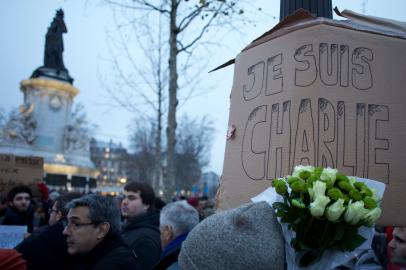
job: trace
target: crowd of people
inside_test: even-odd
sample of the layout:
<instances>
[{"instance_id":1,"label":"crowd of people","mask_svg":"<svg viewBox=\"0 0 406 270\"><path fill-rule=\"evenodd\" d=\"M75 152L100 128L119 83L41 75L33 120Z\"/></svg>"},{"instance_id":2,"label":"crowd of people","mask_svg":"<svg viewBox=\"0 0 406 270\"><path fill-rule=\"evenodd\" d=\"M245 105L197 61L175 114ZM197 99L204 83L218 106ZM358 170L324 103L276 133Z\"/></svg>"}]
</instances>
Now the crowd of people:
<instances>
[{"instance_id":1,"label":"crowd of people","mask_svg":"<svg viewBox=\"0 0 406 270\"><path fill-rule=\"evenodd\" d=\"M0 225L18 225L27 227L27 232L21 242L13 249L0 249L0 269L135 269L183 269L187 270L208 269L286 269L285 250L284 239L273 209L266 202L245 204L237 208L214 214L214 204L206 197L177 198L167 204L155 196L154 191L150 185L140 182L129 182L124 187L122 194L114 198L97 194L67 193L51 197L43 183L38 186L43 197L34 200L31 189L25 186L16 186L9 191L0 211ZM406 269L406 228L397 227L393 228L387 227L377 231L372 252L375 256L375 260L366 262L365 268L358 257L357 266L337 269L386 269L391 270Z\"/></svg>"}]
</instances>

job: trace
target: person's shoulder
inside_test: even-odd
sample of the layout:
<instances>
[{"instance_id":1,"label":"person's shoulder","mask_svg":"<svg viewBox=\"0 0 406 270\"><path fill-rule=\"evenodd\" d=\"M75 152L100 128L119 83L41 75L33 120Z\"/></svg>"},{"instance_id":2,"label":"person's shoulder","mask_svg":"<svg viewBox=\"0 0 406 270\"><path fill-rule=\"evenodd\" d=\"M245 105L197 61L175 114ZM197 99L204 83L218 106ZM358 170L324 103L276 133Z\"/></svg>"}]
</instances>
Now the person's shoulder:
<instances>
[{"instance_id":1,"label":"person's shoulder","mask_svg":"<svg viewBox=\"0 0 406 270\"><path fill-rule=\"evenodd\" d=\"M122 270L129 269L138 270L136 269L141 269L140 265L137 260L136 256L128 246L124 245L120 245L113 249L109 252L100 260L97 263L91 270L99 270L118 269Z\"/></svg>"},{"instance_id":2,"label":"person's shoulder","mask_svg":"<svg viewBox=\"0 0 406 270\"><path fill-rule=\"evenodd\" d=\"M123 231L122 234L125 238L137 238L137 239L141 237L153 237L158 236L158 238L160 234L159 230L159 227L157 226L145 224L138 224L140 225L126 227Z\"/></svg>"},{"instance_id":3,"label":"person's shoulder","mask_svg":"<svg viewBox=\"0 0 406 270\"><path fill-rule=\"evenodd\" d=\"M66 249L66 244L64 236L62 234L63 228L62 224L55 224L50 226L48 225L40 228L36 230L27 238L22 241L16 248L20 252L25 253L35 254L43 252L52 251L53 253L60 252L64 249Z\"/></svg>"}]
</instances>

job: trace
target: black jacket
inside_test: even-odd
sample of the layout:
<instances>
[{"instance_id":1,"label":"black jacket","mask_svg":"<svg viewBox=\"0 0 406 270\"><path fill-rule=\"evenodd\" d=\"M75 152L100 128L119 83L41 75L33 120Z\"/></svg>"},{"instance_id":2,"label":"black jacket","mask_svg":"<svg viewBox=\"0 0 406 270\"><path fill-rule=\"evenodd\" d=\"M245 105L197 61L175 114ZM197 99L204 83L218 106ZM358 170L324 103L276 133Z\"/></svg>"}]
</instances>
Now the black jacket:
<instances>
[{"instance_id":1,"label":"black jacket","mask_svg":"<svg viewBox=\"0 0 406 270\"><path fill-rule=\"evenodd\" d=\"M164 249L162 253L162 257L158 264L154 267L154 270L177 270L179 269L178 260L179 252L180 254L182 244L187 237L188 233L189 232L181 234L174 239L170 241Z\"/></svg>"},{"instance_id":2,"label":"black jacket","mask_svg":"<svg viewBox=\"0 0 406 270\"><path fill-rule=\"evenodd\" d=\"M154 270L162 270L175 269L179 269L177 262L178 262L178 257L180 253L181 249L180 246L179 248L171 252L166 256L159 261L157 265L155 265Z\"/></svg>"},{"instance_id":3,"label":"black jacket","mask_svg":"<svg viewBox=\"0 0 406 270\"><path fill-rule=\"evenodd\" d=\"M109 234L107 237L88 253L79 256L75 256L75 261L73 269L78 270L140 270L144 268L141 268L135 255L127 245L123 241L119 235L115 236Z\"/></svg>"},{"instance_id":4,"label":"black jacket","mask_svg":"<svg viewBox=\"0 0 406 270\"><path fill-rule=\"evenodd\" d=\"M70 269L70 263L71 257L67 252L67 246L65 238L62 234L64 228L61 220L54 225L41 228L36 231L17 246L16 249L18 252L22 253L23 257L27 262L27 270L36 269L48 270L59 269Z\"/></svg>"},{"instance_id":5,"label":"black jacket","mask_svg":"<svg viewBox=\"0 0 406 270\"><path fill-rule=\"evenodd\" d=\"M159 214L147 212L141 216L136 217L129 222L124 225L122 235L123 239L131 248L135 253L140 263L143 270L148 270L152 269L155 264L159 261L161 254L160 238L159 223Z\"/></svg>"},{"instance_id":6,"label":"black jacket","mask_svg":"<svg viewBox=\"0 0 406 270\"><path fill-rule=\"evenodd\" d=\"M4 215L0 218L0 225L26 225L27 227L27 232L31 233L35 230L33 229L41 226L46 225L46 222L42 219L34 215L34 210L32 206L33 205L30 205L26 212L20 212L14 208L9 206L6 211Z\"/></svg>"}]
</instances>

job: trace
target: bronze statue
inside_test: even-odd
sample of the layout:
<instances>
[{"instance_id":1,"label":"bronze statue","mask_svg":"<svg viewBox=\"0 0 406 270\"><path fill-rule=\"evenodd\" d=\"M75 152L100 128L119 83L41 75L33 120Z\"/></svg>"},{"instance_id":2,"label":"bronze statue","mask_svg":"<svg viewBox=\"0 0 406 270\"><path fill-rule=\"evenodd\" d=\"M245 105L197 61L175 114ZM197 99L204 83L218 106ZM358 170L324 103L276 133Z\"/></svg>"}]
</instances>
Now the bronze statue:
<instances>
[{"instance_id":1,"label":"bronze statue","mask_svg":"<svg viewBox=\"0 0 406 270\"><path fill-rule=\"evenodd\" d=\"M66 70L66 69L63 63L63 59L62 55L64 48L63 43L63 39L62 34L67 32L67 28L63 19L64 16L63 9L58 9L56 15L51 24L46 35L46 39L44 61L44 67L53 68L59 70Z\"/></svg>"},{"instance_id":2,"label":"bronze statue","mask_svg":"<svg viewBox=\"0 0 406 270\"><path fill-rule=\"evenodd\" d=\"M67 32L67 28L64 21L64 13L62 9L58 9L56 15L51 24L48 28L46 35L45 46L44 61L44 65L38 68L32 73L31 78L46 77L63 81L73 84L73 78L70 76L68 71L63 62L63 53L64 49L63 40L63 34Z\"/></svg>"}]
</instances>

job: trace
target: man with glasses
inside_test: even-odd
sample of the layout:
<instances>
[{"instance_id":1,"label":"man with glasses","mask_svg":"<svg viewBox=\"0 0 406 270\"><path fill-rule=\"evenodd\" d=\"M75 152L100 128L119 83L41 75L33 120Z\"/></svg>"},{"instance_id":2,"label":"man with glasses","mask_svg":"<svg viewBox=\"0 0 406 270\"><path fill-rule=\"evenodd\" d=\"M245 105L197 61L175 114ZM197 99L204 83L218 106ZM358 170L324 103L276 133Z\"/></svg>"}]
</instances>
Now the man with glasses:
<instances>
[{"instance_id":1,"label":"man with glasses","mask_svg":"<svg viewBox=\"0 0 406 270\"><path fill-rule=\"evenodd\" d=\"M27 262L27 269L40 269L44 270L59 269L70 269L71 257L68 253L65 238L62 233L64 229L64 224L66 224L66 217L68 210L64 208L67 203L74 199L78 198L82 195L78 193L67 193L56 198L53 206L49 210L50 219L49 220L49 226L44 227L37 230L16 247L16 250L19 251Z\"/></svg>"},{"instance_id":2,"label":"man with glasses","mask_svg":"<svg viewBox=\"0 0 406 270\"><path fill-rule=\"evenodd\" d=\"M90 194L74 200L67 204L66 208L70 210L67 215L67 222L63 234L66 238L68 249L68 253L76 256L76 265L77 269L92 269L96 270L111 269L140 269L135 255L127 245L122 240L120 234L120 212L111 198L105 197L95 194Z\"/></svg>"}]
</instances>

